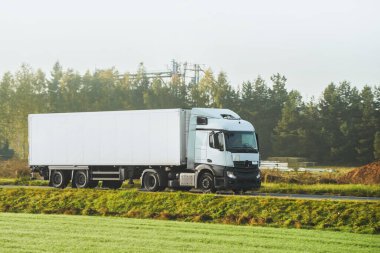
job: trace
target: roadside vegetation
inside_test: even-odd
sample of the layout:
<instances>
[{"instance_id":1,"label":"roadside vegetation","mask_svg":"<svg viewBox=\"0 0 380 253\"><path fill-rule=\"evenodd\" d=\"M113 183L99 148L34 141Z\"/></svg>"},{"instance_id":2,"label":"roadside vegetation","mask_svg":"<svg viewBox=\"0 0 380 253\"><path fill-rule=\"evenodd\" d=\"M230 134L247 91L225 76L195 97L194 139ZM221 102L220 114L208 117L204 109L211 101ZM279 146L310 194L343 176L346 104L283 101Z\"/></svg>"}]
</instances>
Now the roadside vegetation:
<instances>
[{"instance_id":1,"label":"roadside vegetation","mask_svg":"<svg viewBox=\"0 0 380 253\"><path fill-rule=\"evenodd\" d=\"M258 251L267 252L377 252L380 248L379 235L368 235L340 232L260 227L237 226L214 224L199 224L184 222L108 217L26 214L0 213L0 231L7 231L7 233L0 233L0 246L2 252L96 252L103 248L108 252L239 252L254 252Z\"/></svg>"},{"instance_id":2,"label":"roadside vegetation","mask_svg":"<svg viewBox=\"0 0 380 253\"><path fill-rule=\"evenodd\" d=\"M139 192L135 190L120 191L93 189L68 189L62 190L48 189L2 188L0 192L0 212L13 212L59 214L94 215L117 216L136 218L148 218L200 222L280 227L335 230L363 233L380 233L380 201L348 201L284 199L264 197L225 196L210 194L194 194L182 192L171 192L155 193Z\"/></svg>"},{"instance_id":3,"label":"roadside vegetation","mask_svg":"<svg viewBox=\"0 0 380 253\"><path fill-rule=\"evenodd\" d=\"M333 172L285 172L276 170L262 169L261 172L263 184L258 192L263 193L307 194L328 195L354 196L363 197L380 197L380 186L379 182L380 174L380 162L375 162L356 169L339 167L335 167ZM30 169L27 168L26 161L12 160L0 162L0 185L37 186L48 186L48 181L40 179L37 174L37 180L30 180ZM122 186L123 189L137 189L141 188L140 181L135 179L134 185L129 185L126 180ZM373 184L362 184L368 182Z\"/></svg>"},{"instance_id":4,"label":"roadside vegetation","mask_svg":"<svg viewBox=\"0 0 380 253\"><path fill-rule=\"evenodd\" d=\"M321 184L305 185L282 183L263 183L261 188L256 192L263 193L273 193L296 194L304 194L327 195L351 196L364 197L380 197L380 185L373 185L351 184ZM17 179L9 178L0 178L0 185L31 186L48 186L48 181L42 180L30 180L26 178ZM134 185L130 185L126 182L123 182L122 189L126 190L131 189L140 189L141 187L139 180L135 180Z\"/></svg>"},{"instance_id":5,"label":"roadside vegetation","mask_svg":"<svg viewBox=\"0 0 380 253\"><path fill-rule=\"evenodd\" d=\"M374 185L352 184L322 184L302 185L298 184L276 183L264 183L258 192L265 193L275 193L298 194L304 194L327 195L354 196L363 197L380 197L380 185Z\"/></svg>"},{"instance_id":6,"label":"roadside vegetation","mask_svg":"<svg viewBox=\"0 0 380 253\"><path fill-rule=\"evenodd\" d=\"M29 169L27 164L28 164L26 160L10 159L12 160L4 160L4 161L0 159L0 178L16 178L29 177L30 175L30 169Z\"/></svg>"}]
</instances>

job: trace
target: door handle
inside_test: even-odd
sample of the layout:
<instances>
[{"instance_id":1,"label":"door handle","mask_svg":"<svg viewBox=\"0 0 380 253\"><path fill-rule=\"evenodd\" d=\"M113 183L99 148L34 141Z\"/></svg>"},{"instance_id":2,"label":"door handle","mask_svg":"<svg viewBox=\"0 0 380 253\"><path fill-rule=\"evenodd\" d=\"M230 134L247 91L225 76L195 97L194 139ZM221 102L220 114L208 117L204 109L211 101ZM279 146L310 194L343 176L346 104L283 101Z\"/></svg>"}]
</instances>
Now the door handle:
<instances>
[{"instance_id":1,"label":"door handle","mask_svg":"<svg viewBox=\"0 0 380 253\"><path fill-rule=\"evenodd\" d=\"M206 159L208 160L206 161L211 163L213 161L210 159Z\"/></svg>"}]
</instances>

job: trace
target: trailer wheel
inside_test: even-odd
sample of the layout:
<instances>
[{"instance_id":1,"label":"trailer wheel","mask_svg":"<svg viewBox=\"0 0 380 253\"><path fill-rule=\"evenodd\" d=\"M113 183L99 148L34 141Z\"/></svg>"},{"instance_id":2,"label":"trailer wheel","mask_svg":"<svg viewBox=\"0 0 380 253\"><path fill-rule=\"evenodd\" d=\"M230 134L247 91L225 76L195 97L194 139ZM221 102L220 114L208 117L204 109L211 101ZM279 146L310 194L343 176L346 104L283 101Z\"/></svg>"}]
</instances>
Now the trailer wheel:
<instances>
[{"instance_id":1,"label":"trailer wheel","mask_svg":"<svg viewBox=\"0 0 380 253\"><path fill-rule=\"evenodd\" d=\"M159 179L158 174L153 172L149 172L151 171L144 173L143 181L144 187L147 191L151 191L154 192L160 190Z\"/></svg>"},{"instance_id":2,"label":"trailer wheel","mask_svg":"<svg viewBox=\"0 0 380 253\"><path fill-rule=\"evenodd\" d=\"M64 188L68 185L69 181L69 178L66 173L60 170L53 170L52 173L50 177L50 185L56 188Z\"/></svg>"},{"instance_id":3,"label":"trailer wheel","mask_svg":"<svg viewBox=\"0 0 380 253\"><path fill-rule=\"evenodd\" d=\"M123 182L124 181L117 180L114 180L110 181L104 181L102 182L102 186L103 188L118 189L122 186Z\"/></svg>"},{"instance_id":4,"label":"trailer wheel","mask_svg":"<svg viewBox=\"0 0 380 253\"><path fill-rule=\"evenodd\" d=\"M212 174L208 172L205 172L200 175L198 183L199 188L204 192L212 192L212 193L216 192L216 190L214 184L214 178Z\"/></svg>"},{"instance_id":5,"label":"trailer wheel","mask_svg":"<svg viewBox=\"0 0 380 253\"><path fill-rule=\"evenodd\" d=\"M75 184L75 187L78 188L87 188L89 185L89 179L87 175L86 171L76 171L74 175L73 184Z\"/></svg>"}]
</instances>

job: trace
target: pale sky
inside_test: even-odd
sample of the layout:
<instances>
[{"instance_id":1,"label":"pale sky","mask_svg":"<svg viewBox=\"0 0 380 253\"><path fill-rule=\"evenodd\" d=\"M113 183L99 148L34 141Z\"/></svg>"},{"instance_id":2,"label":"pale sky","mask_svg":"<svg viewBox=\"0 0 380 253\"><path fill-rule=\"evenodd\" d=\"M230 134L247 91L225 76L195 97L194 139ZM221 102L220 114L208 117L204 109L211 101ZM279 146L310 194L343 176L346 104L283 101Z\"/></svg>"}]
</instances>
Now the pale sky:
<instances>
[{"instance_id":1,"label":"pale sky","mask_svg":"<svg viewBox=\"0 0 380 253\"><path fill-rule=\"evenodd\" d=\"M140 0L136 1L98 0L55 0L0 0L0 75L7 71L15 71L24 62L48 72L58 59L65 68L69 67L83 72L88 69L115 67L122 72L136 70L140 62L144 62L147 70L165 70L171 59L208 65L216 72L222 70L227 72L231 85L236 86L247 80L254 80L259 74L269 82L270 75L278 72L288 77L288 89L299 89L304 96L319 95L327 83L347 80L359 88L366 84L371 85L380 85L380 1L371 0L314 1L294 0L290 1L196 0Z\"/></svg>"}]
</instances>

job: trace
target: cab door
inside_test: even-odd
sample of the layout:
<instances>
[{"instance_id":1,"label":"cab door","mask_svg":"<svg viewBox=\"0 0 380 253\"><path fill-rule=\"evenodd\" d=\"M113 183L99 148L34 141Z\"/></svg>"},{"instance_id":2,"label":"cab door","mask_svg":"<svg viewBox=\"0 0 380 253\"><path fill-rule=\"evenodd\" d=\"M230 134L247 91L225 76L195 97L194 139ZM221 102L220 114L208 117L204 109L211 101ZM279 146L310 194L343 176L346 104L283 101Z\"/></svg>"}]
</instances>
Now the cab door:
<instances>
[{"instance_id":1,"label":"cab door","mask_svg":"<svg viewBox=\"0 0 380 253\"><path fill-rule=\"evenodd\" d=\"M223 132L217 132L211 131L213 132L209 132L208 136L207 155L207 164L214 165L225 166L226 164L225 147L225 143L224 136Z\"/></svg>"}]
</instances>

